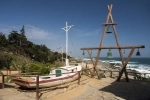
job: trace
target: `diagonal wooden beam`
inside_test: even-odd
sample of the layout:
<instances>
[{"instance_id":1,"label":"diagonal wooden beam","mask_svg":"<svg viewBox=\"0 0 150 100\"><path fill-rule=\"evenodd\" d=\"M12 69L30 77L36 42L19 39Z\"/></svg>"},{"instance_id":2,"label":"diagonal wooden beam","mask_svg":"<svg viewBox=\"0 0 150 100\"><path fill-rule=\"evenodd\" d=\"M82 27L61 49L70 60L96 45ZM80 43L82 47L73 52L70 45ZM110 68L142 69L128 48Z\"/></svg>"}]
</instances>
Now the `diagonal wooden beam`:
<instances>
[{"instance_id":1,"label":"diagonal wooden beam","mask_svg":"<svg viewBox=\"0 0 150 100\"><path fill-rule=\"evenodd\" d=\"M93 65L95 64L93 60L93 58L90 52L91 51L87 49L87 51L91 60Z\"/></svg>"},{"instance_id":2,"label":"diagonal wooden beam","mask_svg":"<svg viewBox=\"0 0 150 100\"><path fill-rule=\"evenodd\" d=\"M95 63L93 66L94 66L94 71L97 71L95 70L100 56L101 49L98 49L98 51ZM99 48L101 48L103 43L104 38L107 28L105 25L104 29L100 43ZM112 5L109 6L108 4L108 14L106 19L106 23L110 22L109 21L109 19L112 9ZM93 73L94 75L94 72Z\"/></svg>"},{"instance_id":3,"label":"diagonal wooden beam","mask_svg":"<svg viewBox=\"0 0 150 100\"><path fill-rule=\"evenodd\" d=\"M126 70L126 66L128 63L135 49L136 48L132 48L129 55L128 56L124 64L124 62L122 63L123 65L123 67L120 73L119 74L118 79L117 77L117 81L120 81L121 75L122 77L123 72L125 72L126 80L128 83L129 81Z\"/></svg>"},{"instance_id":4,"label":"diagonal wooden beam","mask_svg":"<svg viewBox=\"0 0 150 100\"><path fill-rule=\"evenodd\" d=\"M93 60L90 50L87 49L87 51L89 55L93 65L93 72L91 77L93 77L95 75L95 71L98 77L98 74L96 70L96 69L95 65L94 67L95 63Z\"/></svg>"}]
</instances>

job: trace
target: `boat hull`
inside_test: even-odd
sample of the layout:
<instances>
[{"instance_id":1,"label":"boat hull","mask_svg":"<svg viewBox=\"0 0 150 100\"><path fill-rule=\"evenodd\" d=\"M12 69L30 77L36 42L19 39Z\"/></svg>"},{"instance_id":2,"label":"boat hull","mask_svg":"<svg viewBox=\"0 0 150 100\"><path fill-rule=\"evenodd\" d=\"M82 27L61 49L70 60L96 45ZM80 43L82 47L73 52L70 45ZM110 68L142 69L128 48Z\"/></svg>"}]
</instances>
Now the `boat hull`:
<instances>
[{"instance_id":1,"label":"boat hull","mask_svg":"<svg viewBox=\"0 0 150 100\"><path fill-rule=\"evenodd\" d=\"M78 77L78 73L74 73L73 75L68 75L63 77L59 77L54 79L49 78L51 79L39 80L39 88L48 87L54 86L62 84L73 81L77 79L78 79L79 75ZM16 84L22 87L27 88L36 88L36 80L27 80L20 78L14 78L12 81Z\"/></svg>"}]
</instances>

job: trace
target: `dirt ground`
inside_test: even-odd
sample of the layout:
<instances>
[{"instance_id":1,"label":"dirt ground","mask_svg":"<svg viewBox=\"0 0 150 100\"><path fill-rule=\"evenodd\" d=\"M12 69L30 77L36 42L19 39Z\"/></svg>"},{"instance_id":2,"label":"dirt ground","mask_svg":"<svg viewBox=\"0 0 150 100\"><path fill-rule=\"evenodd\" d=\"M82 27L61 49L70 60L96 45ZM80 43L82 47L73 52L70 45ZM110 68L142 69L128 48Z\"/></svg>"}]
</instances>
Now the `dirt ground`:
<instances>
[{"instance_id":1,"label":"dirt ground","mask_svg":"<svg viewBox=\"0 0 150 100\"><path fill-rule=\"evenodd\" d=\"M75 83L76 87L69 90L66 90L66 88L60 89L60 90L64 92L58 93L58 90L46 92L41 94L40 100L150 100L150 94L149 96L150 90L150 82L146 81L136 80L130 79L127 83L123 77L119 82L116 81L116 77L112 78L108 77L100 79L100 80L95 77L96 78L90 78L86 76L82 76L82 78L89 80L84 84L77 85L77 83ZM1 83L0 86L0 100L36 100L35 95L36 94L35 92L29 93L21 92L14 88L14 84L10 83L12 84L5 85L6 87L5 89L1 89ZM18 72L13 72L10 74L15 74ZM0 84L1 82L1 76L0 78ZM53 94L55 95L51 96L49 96ZM57 95L56 92L56 91L57 91Z\"/></svg>"}]
</instances>

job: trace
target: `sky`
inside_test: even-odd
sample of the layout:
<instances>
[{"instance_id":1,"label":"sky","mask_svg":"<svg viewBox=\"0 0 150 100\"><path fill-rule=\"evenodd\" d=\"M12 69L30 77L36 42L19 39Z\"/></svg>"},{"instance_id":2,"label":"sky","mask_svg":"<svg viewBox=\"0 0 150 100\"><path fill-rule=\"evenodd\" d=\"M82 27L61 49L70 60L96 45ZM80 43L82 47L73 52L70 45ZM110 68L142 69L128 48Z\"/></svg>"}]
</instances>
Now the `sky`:
<instances>
[{"instance_id":1,"label":"sky","mask_svg":"<svg viewBox=\"0 0 150 100\"><path fill-rule=\"evenodd\" d=\"M149 45L150 37L150 8L149 3L150 5L150 0L0 0L0 31L7 35L13 30L20 32L23 25L25 26L25 34L29 41L31 41L36 44L45 44L51 51L64 52L66 51L66 32L60 28L65 28L67 20L69 26L74 25L68 32L68 47L69 55L71 56L83 58L84 57L89 57L89 56L86 50L84 55L82 55L83 50L82 52L81 48L94 47L98 47L101 39L104 28L105 27L101 25L106 22L106 19L108 12L107 6L111 4L113 5L112 14L114 22L117 22L116 29L120 46L132 46L145 45L145 48L140 48L141 57L150 57L150 43ZM106 34L104 38L103 46L117 46L113 32L112 34ZM109 50L105 49L101 51L101 57L106 57ZM112 50L113 57L119 57L119 53L117 49ZM92 50L92 57L95 57L97 54L97 50ZM126 53L122 56L127 57L130 51L130 49L124 51ZM137 48L133 53L132 57L136 57Z\"/></svg>"}]
</instances>

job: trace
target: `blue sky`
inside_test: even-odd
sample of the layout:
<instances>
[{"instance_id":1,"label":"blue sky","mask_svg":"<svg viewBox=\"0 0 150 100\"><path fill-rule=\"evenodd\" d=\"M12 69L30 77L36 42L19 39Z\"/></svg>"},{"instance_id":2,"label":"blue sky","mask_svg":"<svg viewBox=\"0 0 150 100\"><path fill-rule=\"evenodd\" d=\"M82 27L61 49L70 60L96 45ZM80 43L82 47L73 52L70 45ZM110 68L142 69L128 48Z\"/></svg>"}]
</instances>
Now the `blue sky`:
<instances>
[{"instance_id":1,"label":"blue sky","mask_svg":"<svg viewBox=\"0 0 150 100\"><path fill-rule=\"evenodd\" d=\"M66 32L60 28L65 27L65 22L67 21L69 25L74 25L69 31L69 50L69 54L76 57L88 57L87 51L85 56L82 55L80 48L87 47L99 47L100 41L104 27L103 28L102 23L105 23L107 14L108 14L107 5L113 4L112 15L115 22L117 22L116 27L119 41L121 46L130 46L145 45L146 48L140 50L142 57L150 57L150 46L149 42L150 36L150 8L149 3L150 5L150 0L0 0L0 31L7 35L13 30L20 31L23 25L25 26L26 35L29 40L37 44L44 44L52 50L56 51L61 52L62 49L56 49L63 46L65 52ZM110 35L105 35L103 46L116 46L115 38L113 34L108 34ZM119 55L118 50L112 50L113 56L118 57ZM107 54L107 50L102 50L101 55L104 58ZM92 50L93 57L97 55L97 50ZM128 55L129 51L130 50L126 50L125 57ZM135 55L137 50L136 49L132 57L136 56Z\"/></svg>"}]
</instances>

